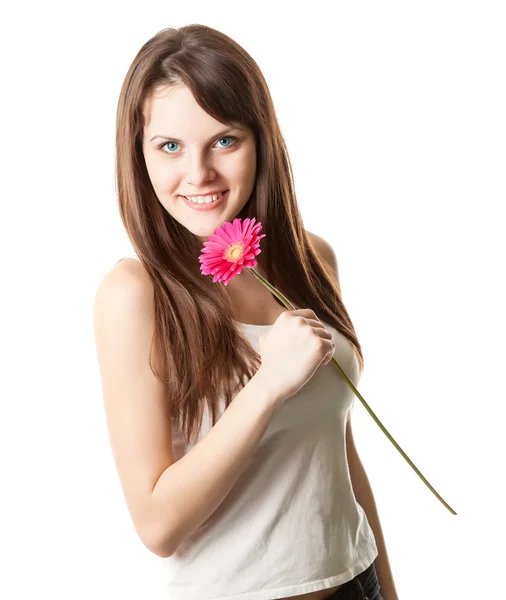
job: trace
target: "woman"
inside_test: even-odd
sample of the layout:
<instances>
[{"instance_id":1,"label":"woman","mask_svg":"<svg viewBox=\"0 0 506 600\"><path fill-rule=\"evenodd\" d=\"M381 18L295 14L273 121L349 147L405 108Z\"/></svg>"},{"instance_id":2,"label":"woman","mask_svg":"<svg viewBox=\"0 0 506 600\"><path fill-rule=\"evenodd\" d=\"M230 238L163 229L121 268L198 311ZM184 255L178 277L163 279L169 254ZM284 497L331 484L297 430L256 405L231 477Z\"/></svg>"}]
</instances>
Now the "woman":
<instances>
[{"instance_id":1,"label":"woman","mask_svg":"<svg viewBox=\"0 0 506 600\"><path fill-rule=\"evenodd\" d=\"M251 56L229 37L207 26L192 25L161 31L141 47L126 76L118 103L116 142L116 180L121 218L139 259L125 258L112 267L100 283L95 298L94 330L111 445L128 508L139 537L149 550L162 557L168 596L180 600L224 599L259 600L291 598L310 600L357 598L381 599L374 563L378 555L375 537L363 510L355 498L346 457L346 421L355 398L334 368L324 369L334 354L356 386L364 365L359 342L341 296L331 247L320 237L305 231L296 201L290 163L266 82ZM266 236L256 269L301 309L288 311L246 268L224 287L201 273L198 259L206 240L226 222L255 217Z\"/></svg>"}]
</instances>

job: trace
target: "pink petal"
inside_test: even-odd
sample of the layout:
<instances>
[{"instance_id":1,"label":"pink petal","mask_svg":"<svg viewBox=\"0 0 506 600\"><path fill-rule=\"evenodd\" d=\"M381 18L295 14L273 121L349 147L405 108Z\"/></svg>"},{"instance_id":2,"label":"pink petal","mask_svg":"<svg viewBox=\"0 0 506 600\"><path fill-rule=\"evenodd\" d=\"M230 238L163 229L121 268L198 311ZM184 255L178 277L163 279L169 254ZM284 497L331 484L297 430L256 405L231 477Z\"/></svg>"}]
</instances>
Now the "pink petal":
<instances>
[{"instance_id":1,"label":"pink petal","mask_svg":"<svg viewBox=\"0 0 506 600\"><path fill-rule=\"evenodd\" d=\"M259 235L263 225L254 218L247 218L243 221L236 217L232 223L226 222L220 227L216 229L212 236L206 241L199 257L202 274L213 274L213 282L222 281L226 285L234 277L242 272L243 268L249 268L257 265L255 258L261 251L260 240L267 235L263 234ZM230 261L225 258L228 249L235 244L243 244L243 255L237 261Z\"/></svg>"}]
</instances>

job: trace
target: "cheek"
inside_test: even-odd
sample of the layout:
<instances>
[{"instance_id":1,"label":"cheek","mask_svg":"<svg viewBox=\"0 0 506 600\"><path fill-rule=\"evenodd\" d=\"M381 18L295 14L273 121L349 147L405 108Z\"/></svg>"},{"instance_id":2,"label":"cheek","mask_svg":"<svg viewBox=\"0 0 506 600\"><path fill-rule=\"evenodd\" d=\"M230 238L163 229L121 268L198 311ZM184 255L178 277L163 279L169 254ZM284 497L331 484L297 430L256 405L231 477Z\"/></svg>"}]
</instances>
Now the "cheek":
<instances>
[{"instance_id":1,"label":"cheek","mask_svg":"<svg viewBox=\"0 0 506 600\"><path fill-rule=\"evenodd\" d=\"M256 173L256 156L253 150L248 152L239 157L232 167L232 171L235 177L245 183L246 185L251 186L251 183L254 182Z\"/></svg>"},{"instance_id":2,"label":"cheek","mask_svg":"<svg viewBox=\"0 0 506 600\"><path fill-rule=\"evenodd\" d=\"M157 195L165 195L170 192L174 182L174 176L165 164L154 161L149 164L146 163L148 173L153 187Z\"/></svg>"}]
</instances>

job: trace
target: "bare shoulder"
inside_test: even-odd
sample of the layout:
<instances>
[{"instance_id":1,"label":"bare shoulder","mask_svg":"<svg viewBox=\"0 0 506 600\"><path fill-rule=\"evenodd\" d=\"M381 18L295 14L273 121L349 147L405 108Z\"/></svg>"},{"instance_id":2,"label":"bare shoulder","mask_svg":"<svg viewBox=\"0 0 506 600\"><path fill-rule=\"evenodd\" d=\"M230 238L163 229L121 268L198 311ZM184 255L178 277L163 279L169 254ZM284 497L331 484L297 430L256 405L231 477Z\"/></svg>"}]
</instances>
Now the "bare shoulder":
<instances>
[{"instance_id":1,"label":"bare shoulder","mask_svg":"<svg viewBox=\"0 0 506 600\"><path fill-rule=\"evenodd\" d=\"M326 240L322 237L306 230L306 232L315 251L331 268L334 272L338 287L340 288L337 258L333 246Z\"/></svg>"},{"instance_id":2,"label":"bare shoulder","mask_svg":"<svg viewBox=\"0 0 506 600\"><path fill-rule=\"evenodd\" d=\"M126 281L135 280L145 283L149 280L147 273L141 261L132 257L124 257L115 263L106 274L104 279L115 280L113 281L124 280Z\"/></svg>"},{"instance_id":3,"label":"bare shoulder","mask_svg":"<svg viewBox=\"0 0 506 600\"><path fill-rule=\"evenodd\" d=\"M130 515L141 540L148 549L161 556L163 525L160 521L160 511L153 501L153 491L160 476L174 461L172 446L172 426L166 389L153 373L150 363L150 352L154 332L153 289L148 275L141 262L132 258L126 258L117 263L105 274L96 291L93 316L95 343L102 388L103 401L111 447L117 470Z\"/></svg>"},{"instance_id":4,"label":"bare shoulder","mask_svg":"<svg viewBox=\"0 0 506 600\"><path fill-rule=\"evenodd\" d=\"M306 231L313 247L317 254L326 261L332 266L334 262L337 262L336 256L333 248L331 244L326 240L322 237L312 232Z\"/></svg>"},{"instance_id":5,"label":"bare shoulder","mask_svg":"<svg viewBox=\"0 0 506 600\"><path fill-rule=\"evenodd\" d=\"M137 259L130 257L122 258L108 270L102 278L96 291L95 298L95 310L96 312L98 302L105 310L105 305L113 305L119 302L143 302L148 305L153 292L152 283L142 263Z\"/></svg>"}]
</instances>

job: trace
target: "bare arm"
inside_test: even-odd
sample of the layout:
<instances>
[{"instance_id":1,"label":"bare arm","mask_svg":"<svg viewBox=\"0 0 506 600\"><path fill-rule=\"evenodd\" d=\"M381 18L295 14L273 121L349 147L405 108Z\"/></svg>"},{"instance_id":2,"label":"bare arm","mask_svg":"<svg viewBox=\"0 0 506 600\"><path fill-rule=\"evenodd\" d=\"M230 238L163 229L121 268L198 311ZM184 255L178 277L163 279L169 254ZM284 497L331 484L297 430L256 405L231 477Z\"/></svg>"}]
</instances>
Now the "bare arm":
<instances>
[{"instance_id":1,"label":"bare arm","mask_svg":"<svg viewBox=\"0 0 506 600\"><path fill-rule=\"evenodd\" d=\"M239 477L249 458L265 432L276 409L276 403L270 395L264 385L260 369L237 395L216 424L202 440L177 462L163 472L153 491L154 510L158 513L162 536L159 546L161 553L166 556L172 554L184 538L198 528L222 503Z\"/></svg>"},{"instance_id":2,"label":"bare arm","mask_svg":"<svg viewBox=\"0 0 506 600\"><path fill-rule=\"evenodd\" d=\"M117 469L129 511L139 537L146 547L159 556L170 556L182 541L212 515L226 497L239 477L253 451L263 435L282 400L270 392L268 382L261 368L238 394L210 432L181 459L175 462L172 451L172 427L165 390L150 370L148 362L150 344L154 329L153 292L151 283L142 264L134 259L125 259L113 267L101 283L96 293L94 313L95 340L100 369L109 436Z\"/></svg>"}]
</instances>

